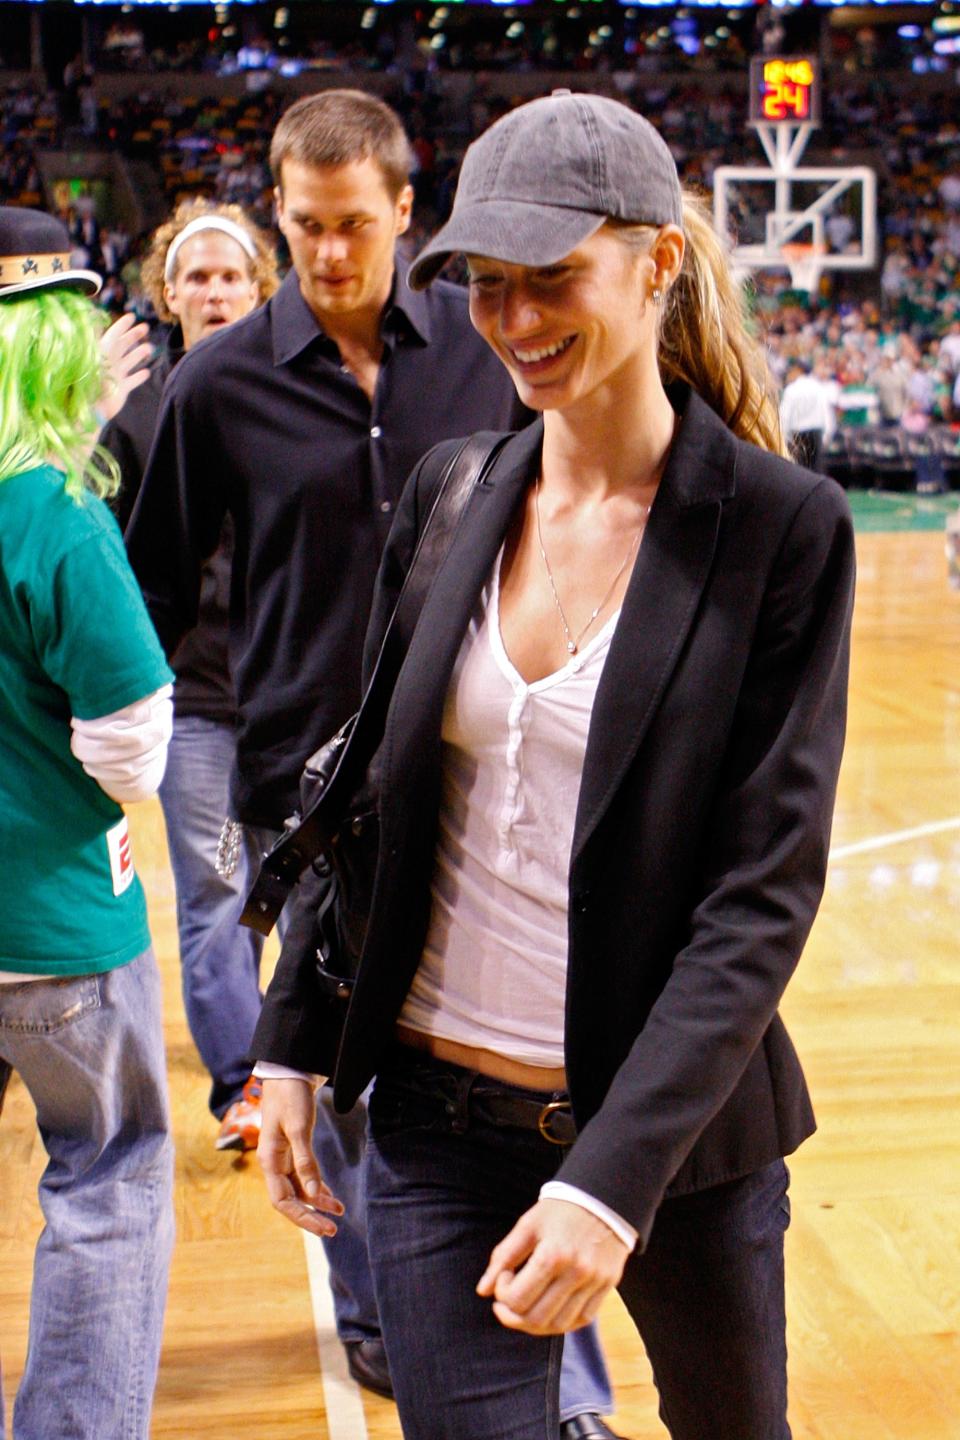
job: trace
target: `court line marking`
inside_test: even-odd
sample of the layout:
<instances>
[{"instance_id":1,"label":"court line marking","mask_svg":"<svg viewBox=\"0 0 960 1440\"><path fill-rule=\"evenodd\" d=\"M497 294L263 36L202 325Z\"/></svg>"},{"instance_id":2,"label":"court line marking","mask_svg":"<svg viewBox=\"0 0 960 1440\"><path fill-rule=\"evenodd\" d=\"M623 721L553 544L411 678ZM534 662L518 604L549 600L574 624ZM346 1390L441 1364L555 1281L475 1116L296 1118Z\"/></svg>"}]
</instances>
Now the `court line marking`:
<instances>
[{"instance_id":1,"label":"court line marking","mask_svg":"<svg viewBox=\"0 0 960 1440\"><path fill-rule=\"evenodd\" d=\"M908 829L879 835L831 849L829 857L830 862L845 859L852 856L889 847L923 837L960 829L960 816L938 821L930 822Z\"/></svg>"},{"instance_id":2,"label":"court line marking","mask_svg":"<svg viewBox=\"0 0 960 1440\"><path fill-rule=\"evenodd\" d=\"M360 1389L348 1371L345 1351L337 1335L327 1259L320 1237L304 1232L303 1239L307 1266L315 1333L329 1440L369 1440Z\"/></svg>"}]
</instances>

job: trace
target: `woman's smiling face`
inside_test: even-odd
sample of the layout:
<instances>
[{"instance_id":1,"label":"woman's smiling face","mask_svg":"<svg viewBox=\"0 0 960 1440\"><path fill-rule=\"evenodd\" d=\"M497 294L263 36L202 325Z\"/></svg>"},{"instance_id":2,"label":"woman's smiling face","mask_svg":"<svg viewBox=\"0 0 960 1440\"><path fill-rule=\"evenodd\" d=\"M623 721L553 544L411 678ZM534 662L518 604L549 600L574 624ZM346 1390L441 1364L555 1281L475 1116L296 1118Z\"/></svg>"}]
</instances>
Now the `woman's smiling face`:
<instances>
[{"instance_id":1,"label":"woman's smiling face","mask_svg":"<svg viewBox=\"0 0 960 1440\"><path fill-rule=\"evenodd\" d=\"M545 267L531 267L468 255L471 323L509 369L523 403L536 410L564 410L605 388L629 383L636 367L648 362L656 347L656 314L648 300L655 268L652 258L626 243L606 225L559 262Z\"/></svg>"}]
</instances>

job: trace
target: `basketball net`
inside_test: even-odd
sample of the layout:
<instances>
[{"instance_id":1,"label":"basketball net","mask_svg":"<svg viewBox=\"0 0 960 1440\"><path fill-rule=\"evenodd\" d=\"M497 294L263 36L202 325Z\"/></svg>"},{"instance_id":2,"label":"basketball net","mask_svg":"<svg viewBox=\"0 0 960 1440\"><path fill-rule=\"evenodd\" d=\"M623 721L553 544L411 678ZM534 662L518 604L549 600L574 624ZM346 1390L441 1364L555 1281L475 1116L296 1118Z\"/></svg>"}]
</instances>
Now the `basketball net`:
<instances>
[{"instance_id":1,"label":"basketball net","mask_svg":"<svg viewBox=\"0 0 960 1440\"><path fill-rule=\"evenodd\" d=\"M791 283L794 289L805 291L812 296L818 294L821 269L820 257L825 253L826 248L824 244L793 242L786 242L781 245L781 253L790 273Z\"/></svg>"}]
</instances>

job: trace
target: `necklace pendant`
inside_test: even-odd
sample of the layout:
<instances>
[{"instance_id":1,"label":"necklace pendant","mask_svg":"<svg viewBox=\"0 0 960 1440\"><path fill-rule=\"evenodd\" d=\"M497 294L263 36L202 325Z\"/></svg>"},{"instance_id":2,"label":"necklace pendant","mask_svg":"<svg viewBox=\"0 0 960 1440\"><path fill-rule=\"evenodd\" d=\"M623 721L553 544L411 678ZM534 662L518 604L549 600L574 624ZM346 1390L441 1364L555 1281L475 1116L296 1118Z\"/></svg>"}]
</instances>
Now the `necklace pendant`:
<instances>
[{"instance_id":1,"label":"necklace pendant","mask_svg":"<svg viewBox=\"0 0 960 1440\"><path fill-rule=\"evenodd\" d=\"M572 655L577 654L577 643L573 640L567 641L566 650Z\"/></svg>"}]
</instances>

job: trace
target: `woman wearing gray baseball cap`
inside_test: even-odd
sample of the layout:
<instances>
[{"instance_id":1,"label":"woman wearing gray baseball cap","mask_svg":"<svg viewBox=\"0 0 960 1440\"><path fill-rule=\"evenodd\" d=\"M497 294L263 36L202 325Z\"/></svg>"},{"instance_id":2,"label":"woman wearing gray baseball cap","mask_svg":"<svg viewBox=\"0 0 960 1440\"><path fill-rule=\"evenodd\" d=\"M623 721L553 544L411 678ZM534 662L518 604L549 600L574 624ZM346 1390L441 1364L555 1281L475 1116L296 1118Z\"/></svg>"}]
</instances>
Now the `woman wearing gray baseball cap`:
<instances>
[{"instance_id":1,"label":"woman wearing gray baseball cap","mask_svg":"<svg viewBox=\"0 0 960 1440\"><path fill-rule=\"evenodd\" d=\"M667 147L646 120L613 100L561 93L510 112L468 149L451 218L412 265L411 284L425 286L454 251L467 255L472 319L541 419L506 443L468 503L408 645L377 762L382 840L366 943L334 1074L338 1104L375 1073L368 1158L369 1232L383 1331L407 1440L556 1440L559 1336L588 1323L617 1286L652 1359L664 1423L674 1440L785 1440L787 1424L783 1249L788 1209L785 1159L815 1128L800 1065L777 1009L808 935L822 891L844 724L854 554L848 508L838 486L783 459L774 397L761 352L746 332L723 246L700 208L684 197ZM451 445L426 456L408 483L384 558L367 653L376 649ZM330 1200L290 1143L288 1211L308 1228L323 1229ZM300 1034L312 1023L304 980Z\"/></svg>"}]
</instances>

